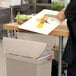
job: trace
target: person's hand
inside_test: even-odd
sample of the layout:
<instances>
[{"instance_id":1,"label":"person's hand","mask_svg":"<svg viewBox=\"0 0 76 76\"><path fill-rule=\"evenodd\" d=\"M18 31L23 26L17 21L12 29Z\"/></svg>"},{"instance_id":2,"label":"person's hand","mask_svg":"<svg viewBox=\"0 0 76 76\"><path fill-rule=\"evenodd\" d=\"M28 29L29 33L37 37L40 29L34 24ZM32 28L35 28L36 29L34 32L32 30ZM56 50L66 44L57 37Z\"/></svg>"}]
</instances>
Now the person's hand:
<instances>
[{"instance_id":1,"label":"person's hand","mask_svg":"<svg viewBox=\"0 0 76 76\"><path fill-rule=\"evenodd\" d=\"M56 17L57 18L61 21L63 21L65 18L65 13L64 15L65 9L66 8L62 9L61 12L60 10Z\"/></svg>"}]
</instances>

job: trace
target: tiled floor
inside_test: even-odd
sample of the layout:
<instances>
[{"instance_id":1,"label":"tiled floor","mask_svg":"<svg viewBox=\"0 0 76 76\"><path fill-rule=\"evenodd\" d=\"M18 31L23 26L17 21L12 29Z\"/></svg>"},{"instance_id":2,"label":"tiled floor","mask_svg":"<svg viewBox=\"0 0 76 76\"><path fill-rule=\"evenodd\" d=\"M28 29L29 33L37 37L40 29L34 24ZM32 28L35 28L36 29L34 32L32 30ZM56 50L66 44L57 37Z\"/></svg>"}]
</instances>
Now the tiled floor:
<instances>
[{"instance_id":1,"label":"tiled floor","mask_svg":"<svg viewBox=\"0 0 76 76\"><path fill-rule=\"evenodd\" d=\"M2 39L0 39L0 76L6 76L6 71L5 64L6 60L5 62L5 57L3 53L2 44Z\"/></svg>"}]
</instances>

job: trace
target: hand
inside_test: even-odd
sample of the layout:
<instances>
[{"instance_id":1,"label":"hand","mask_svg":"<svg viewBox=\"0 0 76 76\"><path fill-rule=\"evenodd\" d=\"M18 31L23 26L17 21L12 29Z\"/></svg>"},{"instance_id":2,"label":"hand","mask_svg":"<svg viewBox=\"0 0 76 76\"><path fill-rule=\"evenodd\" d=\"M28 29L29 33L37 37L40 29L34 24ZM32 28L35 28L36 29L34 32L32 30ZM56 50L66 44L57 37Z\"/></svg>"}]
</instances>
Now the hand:
<instances>
[{"instance_id":1,"label":"hand","mask_svg":"<svg viewBox=\"0 0 76 76\"><path fill-rule=\"evenodd\" d=\"M65 13L64 15L65 9L65 8L61 10L61 12L60 10L57 16L55 17L57 18L61 21L63 21L65 18Z\"/></svg>"}]
</instances>

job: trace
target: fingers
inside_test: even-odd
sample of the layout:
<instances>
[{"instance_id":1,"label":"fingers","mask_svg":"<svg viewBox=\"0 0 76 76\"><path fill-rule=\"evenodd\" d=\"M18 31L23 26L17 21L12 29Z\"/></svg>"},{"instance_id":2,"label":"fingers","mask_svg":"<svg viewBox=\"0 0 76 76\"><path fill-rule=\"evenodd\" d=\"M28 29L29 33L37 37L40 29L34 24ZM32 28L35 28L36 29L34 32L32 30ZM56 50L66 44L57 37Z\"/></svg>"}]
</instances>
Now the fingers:
<instances>
[{"instance_id":1,"label":"fingers","mask_svg":"<svg viewBox=\"0 0 76 76\"><path fill-rule=\"evenodd\" d=\"M56 17L57 18L61 21L63 21L65 18L65 13L64 15L65 9L65 8L61 10Z\"/></svg>"}]
</instances>

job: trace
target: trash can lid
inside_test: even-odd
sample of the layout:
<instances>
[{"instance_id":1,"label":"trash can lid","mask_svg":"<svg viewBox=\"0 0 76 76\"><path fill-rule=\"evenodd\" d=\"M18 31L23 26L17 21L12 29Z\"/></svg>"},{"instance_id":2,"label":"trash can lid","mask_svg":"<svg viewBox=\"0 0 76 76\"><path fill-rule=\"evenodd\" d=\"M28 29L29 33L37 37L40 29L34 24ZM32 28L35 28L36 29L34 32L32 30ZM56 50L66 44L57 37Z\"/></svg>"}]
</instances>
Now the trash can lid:
<instances>
[{"instance_id":1,"label":"trash can lid","mask_svg":"<svg viewBox=\"0 0 76 76\"><path fill-rule=\"evenodd\" d=\"M15 54L23 56L30 58L38 58L43 52L44 50L45 52L46 48L47 44L43 42L32 41L28 40L23 40L19 39L9 38L4 37L3 40L3 47L6 52L9 53Z\"/></svg>"}]
</instances>

